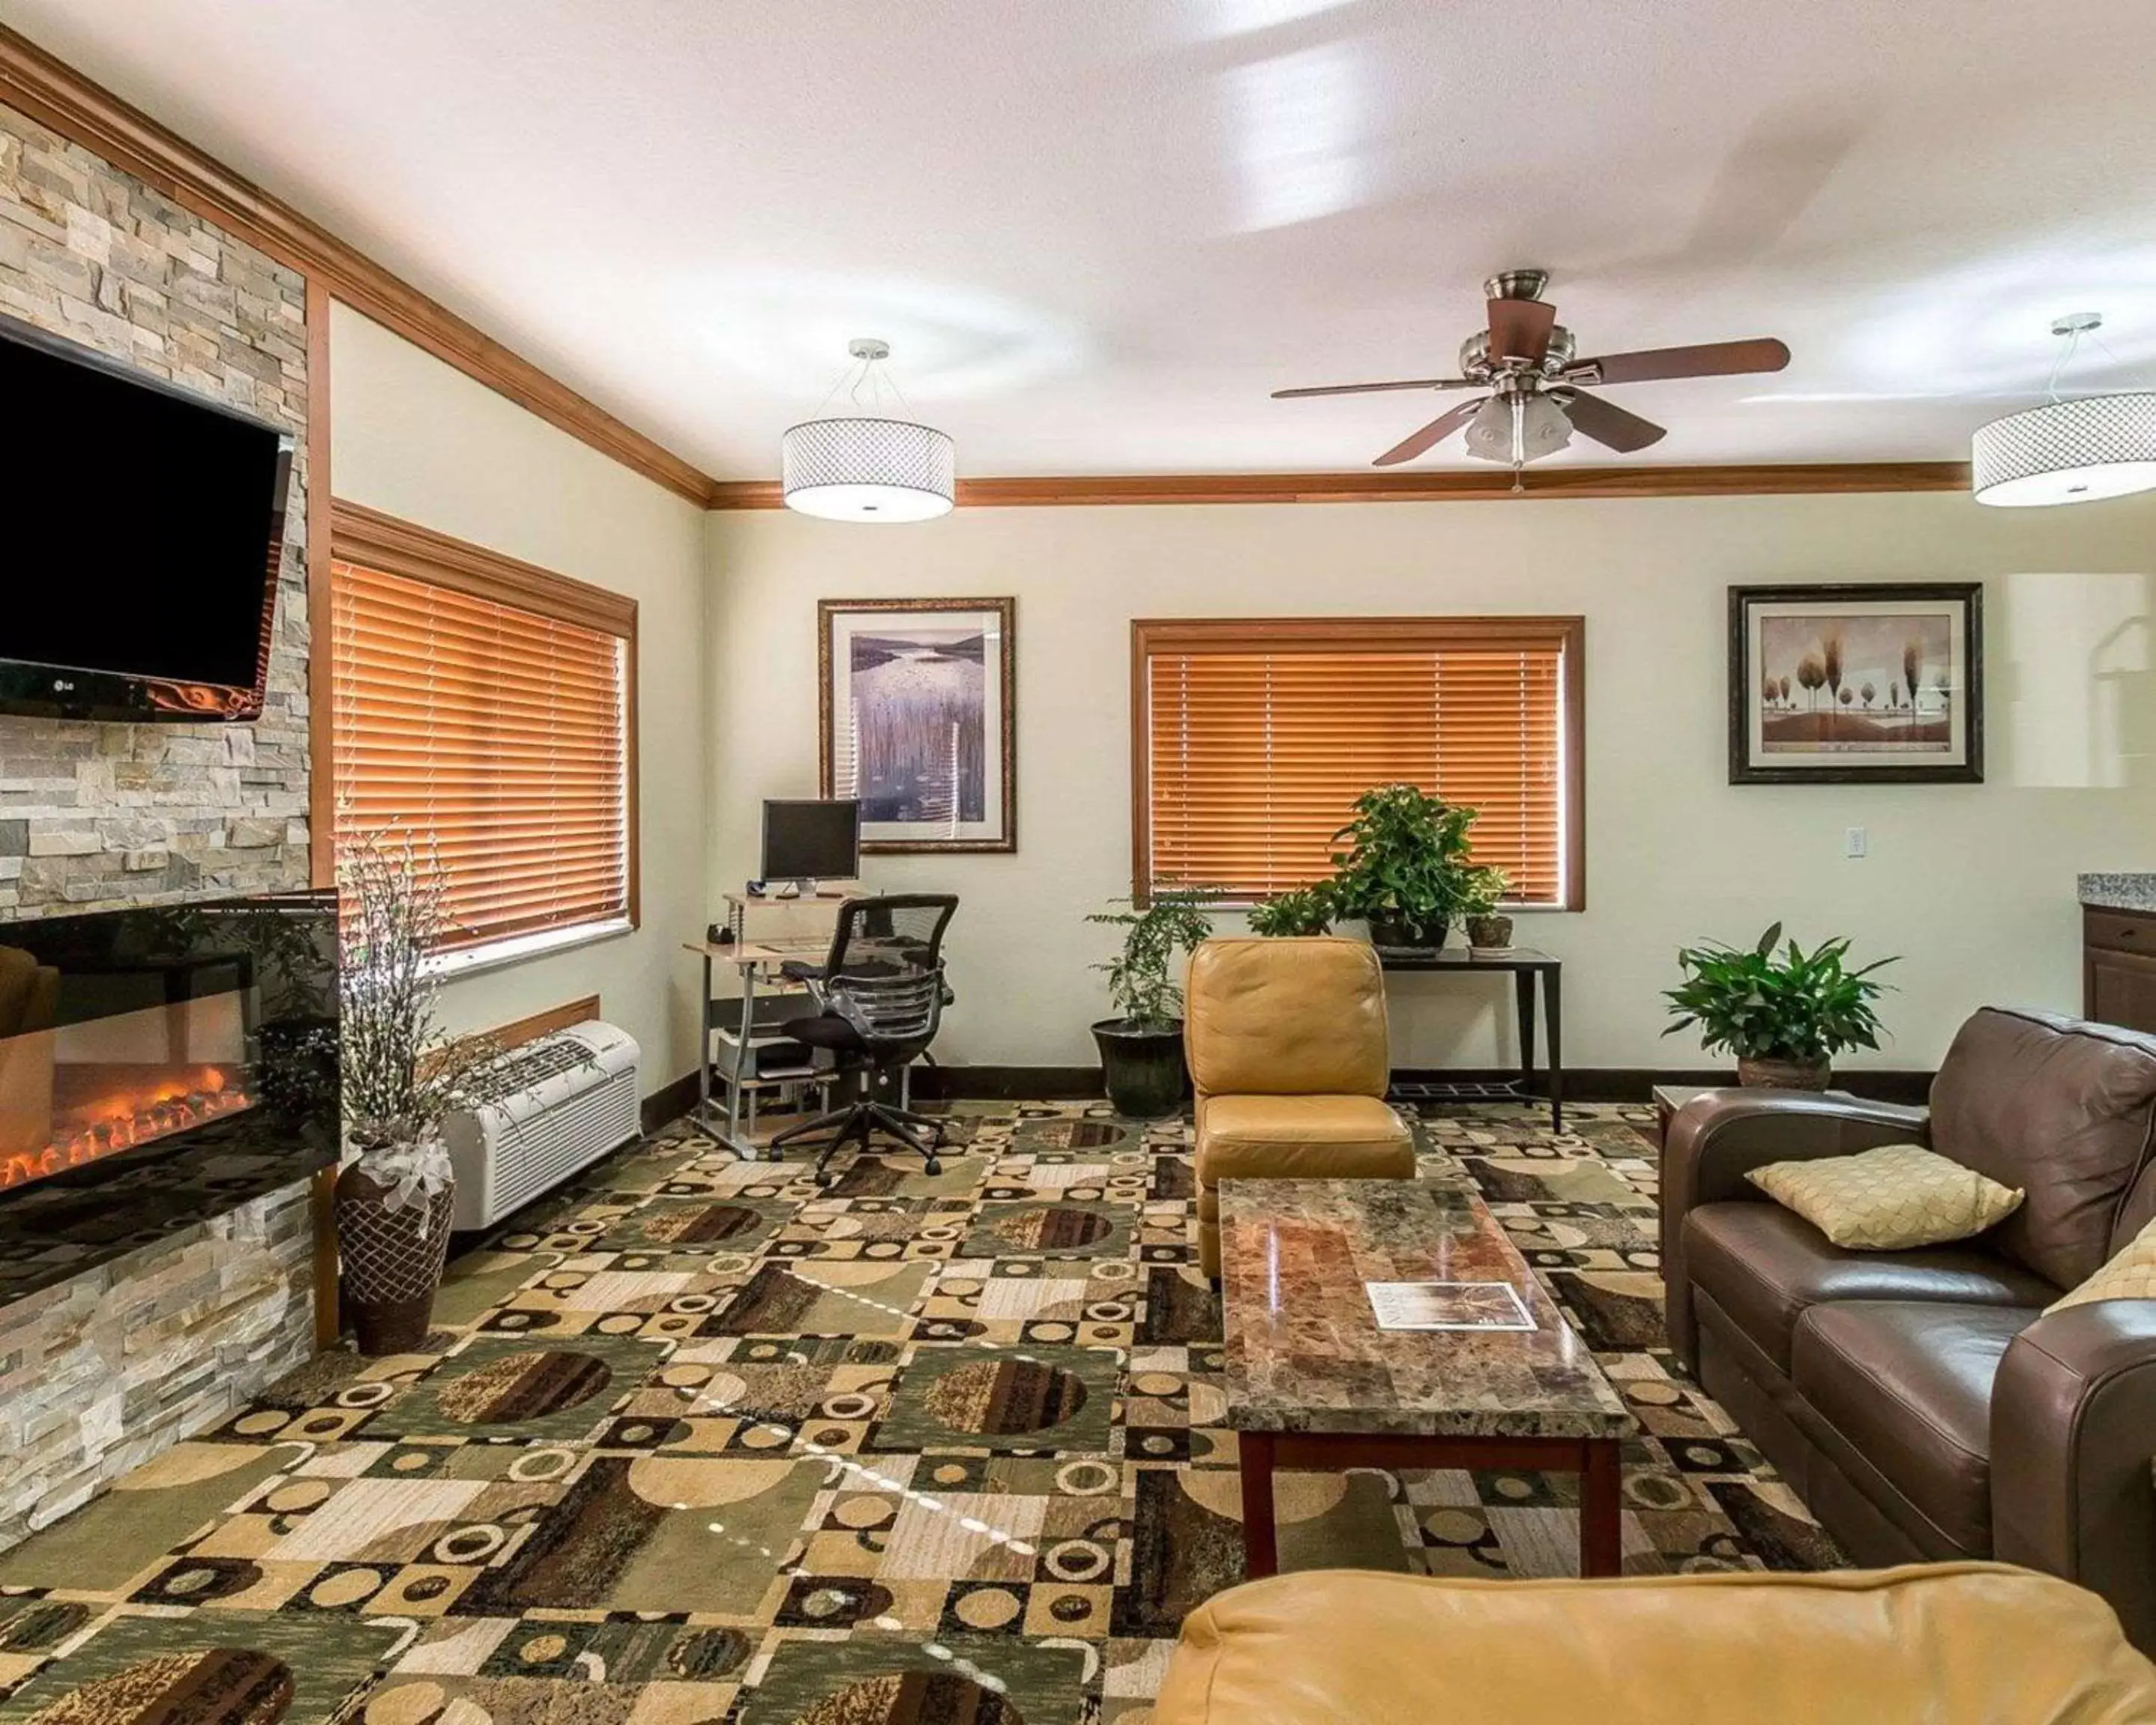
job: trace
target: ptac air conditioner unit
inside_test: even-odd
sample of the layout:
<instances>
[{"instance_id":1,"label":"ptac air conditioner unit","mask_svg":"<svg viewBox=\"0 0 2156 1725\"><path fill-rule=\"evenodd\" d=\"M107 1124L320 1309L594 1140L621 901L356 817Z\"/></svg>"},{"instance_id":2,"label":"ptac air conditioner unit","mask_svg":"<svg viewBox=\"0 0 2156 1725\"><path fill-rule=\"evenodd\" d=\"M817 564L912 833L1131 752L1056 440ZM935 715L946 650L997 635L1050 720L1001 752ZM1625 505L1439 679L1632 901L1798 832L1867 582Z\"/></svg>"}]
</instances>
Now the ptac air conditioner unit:
<instances>
[{"instance_id":1,"label":"ptac air conditioner unit","mask_svg":"<svg viewBox=\"0 0 2156 1725\"><path fill-rule=\"evenodd\" d=\"M446 1117L444 1132L456 1177L453 1227L470 1230L490 1225L639 1134L639 1044L624 1030L595 1020L572 1026L511 1051L478 1086L486 1100Z\"/></svg>"}]
</instances>

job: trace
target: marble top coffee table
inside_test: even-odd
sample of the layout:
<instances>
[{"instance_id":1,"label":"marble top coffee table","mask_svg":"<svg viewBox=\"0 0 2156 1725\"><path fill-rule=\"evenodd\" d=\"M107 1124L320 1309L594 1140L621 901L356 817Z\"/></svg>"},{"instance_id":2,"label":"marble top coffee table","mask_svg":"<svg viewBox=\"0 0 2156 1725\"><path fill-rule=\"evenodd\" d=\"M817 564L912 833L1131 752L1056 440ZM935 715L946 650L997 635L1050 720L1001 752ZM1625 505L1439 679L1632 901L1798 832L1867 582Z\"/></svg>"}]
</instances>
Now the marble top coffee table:
<instances>
[{"instance_id":1,"label":"marble top coffee table","mask_svg":"<svg viewBox=\"0 0 2156 1725\"><path fill-rule=\"evenodd\" d=\"M1621 1573L1619 1445L1639 1429L1601 1370L1479 1197L1469 1190L1417 1180L1228 1180L1219 1186L1228 1424L1239 1433L1247 1563L1253 1579L1277 1571L1272 1475L1278 1469L1519 1468L1581 1475L1581 1572L1593 1577ZM1381 1329L1367 1284L1446 1284L1422 1316L1433 1321L1503 1322L1508 1328Z\"/></svg>"}]
</instances>

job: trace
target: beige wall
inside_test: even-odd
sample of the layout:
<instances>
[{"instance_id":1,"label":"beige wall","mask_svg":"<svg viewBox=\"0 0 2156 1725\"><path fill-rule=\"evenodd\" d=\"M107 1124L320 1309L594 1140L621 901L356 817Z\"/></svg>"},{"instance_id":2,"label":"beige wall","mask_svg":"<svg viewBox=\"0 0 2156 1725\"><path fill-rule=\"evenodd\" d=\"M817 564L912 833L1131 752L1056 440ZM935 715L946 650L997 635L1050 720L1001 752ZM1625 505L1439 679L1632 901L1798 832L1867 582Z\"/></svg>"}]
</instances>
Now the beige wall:
<instances>
[{"instance_id":1,"label":"beige wall","mask_svg":"<svg viewBox=\"0 0 2156 1725\"><path fill-rule=\"evenodd\" d=\"M707 800L703 516L696 507L613 462L341 305L331 322L332 484L336 495L585 582L631 595L638 601L642 927L634 933L461 978L445 990L444 1016L452 1029L485 1029L596 991L607 1018L634 1034L644 1050L642 1085L648 1094L695 1068L697 1016L694 964L679 945L705 921Z\"/></svg>"},{"instance_id":2,"label":"beige wall","mask_svg":"<svg viewBox=\"0 0 2156 1725\"><path fill-rule=\"evenodd\" d=\"M1017 594L1019 850L1014 856L873 858L873 885L957 890L963 902L950 937L957 994L940 1051L954 1061L1023 1065L1091 1062L1086 1024L1106 1010L1098 978L1086 969L1110 944L1082 916L1128 886L1128 620L1133 616L1578 612L1587 620L1587 909L1524 917L1521 937L1566 959L1568 1062L1578 1067L1700 1065L1689 1039L1659 1039L1676 946L1705 935L1746 940L1779 917L1805 941L1846 932L1866 954L1902 953L1884 1014L1895 1039L1867 1065L1930 1067L1958 1019L1983 1001L2078 1005L2077 870L2156 867L2156 498L2048 511L1989 511L1958 495L1626 501L970 510L926 526L866 528L764 511L711 517L714 888L754 872L759 798L815 793L815 601L824 596ZM1725 587L1738 582L1975 578L1987 583L1989 783L1980 787L1731 787L1726 773ZM1396 1058L1401 1065L1481 1064L1514 1055L1502 983L1404 979L1394 988ZM1868 829L1870 856L1844 858L1845 829Z\"/></svg>"}]
</instances>

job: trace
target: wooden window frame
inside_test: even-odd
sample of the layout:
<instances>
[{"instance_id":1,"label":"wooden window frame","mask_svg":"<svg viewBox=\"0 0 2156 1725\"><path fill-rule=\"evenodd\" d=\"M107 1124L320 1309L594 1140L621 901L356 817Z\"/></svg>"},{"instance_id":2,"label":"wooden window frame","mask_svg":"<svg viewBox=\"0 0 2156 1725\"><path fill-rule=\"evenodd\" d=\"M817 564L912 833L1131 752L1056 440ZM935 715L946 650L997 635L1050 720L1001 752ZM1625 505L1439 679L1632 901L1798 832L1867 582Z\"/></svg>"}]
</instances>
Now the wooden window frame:
<instances>
[{"instance_id":1,"label":"wooden window frame","mask_svg":"<svg viewBox=\"0 0 2156 1725\"><path fill-rule=\"evenodd\" d=\"M1557 903L1507 905L1518 913L1573 912L1585 909L1584 618L1578 615L1135 619L1132 623L1131 700L1132 865L1132 897L1142 905L1150 899L1151 800L1149 660L1156 655L1213 652L1334 653L1358 649L1394 653L1451 649L1558 648L1563 840L1559 858L1560 893Z\"/></svg>"},{"instance_id":2,"label":"wooden window frame","mask_svg":"<svg viewBox=\"0 0 2156 1725\"><path fill-rule=\"evenodd\" d=\"M630 931L641 927L638 602L630 597L563 576L345 500L330 501L331 534L322 586L328 586L328 565L340 562L449 590L615 637L624 644L625 912ZM311 655L327 666L334 656L334 635L326 629L315 637ZM332 760L318 759L315 771L324 780L333 775ZM485 955L490 946L526 937L519 936L459 952ZM334 739L334 711L324 715L323 731ZM327 831L332 846L336 834L332 805Z\"/></svg>"}]
</instances>

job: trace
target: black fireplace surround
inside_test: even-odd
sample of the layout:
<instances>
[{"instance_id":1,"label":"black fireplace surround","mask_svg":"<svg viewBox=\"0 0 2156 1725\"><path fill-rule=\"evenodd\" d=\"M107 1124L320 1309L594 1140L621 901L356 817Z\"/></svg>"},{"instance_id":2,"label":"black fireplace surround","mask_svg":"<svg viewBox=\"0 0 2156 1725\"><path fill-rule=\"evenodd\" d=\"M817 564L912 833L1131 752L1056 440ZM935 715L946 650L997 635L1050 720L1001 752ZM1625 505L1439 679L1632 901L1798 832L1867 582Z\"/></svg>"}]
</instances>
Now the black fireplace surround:
<instances>
[{"instance_id":1,"label":"black fireplace surround","mask_svg":"<svg viewBox=\"0 0 2156 1725\"><path fill-rule=\"evenodd\" d=\"M324 891L153 906L0 924L0 1306L68 1279L301 1179L336 1160L339 1137L336 894Z\"/></svg>"}]
</instances>

